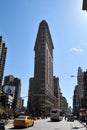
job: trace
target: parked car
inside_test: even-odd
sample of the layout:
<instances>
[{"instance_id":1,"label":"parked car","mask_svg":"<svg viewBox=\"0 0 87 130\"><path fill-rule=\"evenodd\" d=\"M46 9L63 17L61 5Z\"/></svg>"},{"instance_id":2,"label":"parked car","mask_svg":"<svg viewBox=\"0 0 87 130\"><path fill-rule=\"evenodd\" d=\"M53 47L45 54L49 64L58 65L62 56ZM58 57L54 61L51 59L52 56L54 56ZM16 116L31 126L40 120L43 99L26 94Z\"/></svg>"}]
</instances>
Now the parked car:
<instances>
[{"instance_id":1,"label":"parked car","mask_svg":"<svg viewBox=\"0 0 87 130\"><path fill-rule=\"evenodd\" d=\"M0 130L5 130L5 123L1 121L0 122Z\"/></svg>"},{"instance_id":2,"label":"parked car","mask_svg":"<svg viewBox=\"0 0 87 130\"><path fill-rule=\"evenodd\" d=\"M14 127L26 127L33 126L34 125L34 121L30 116L20 115L18 117L14 119L13 123Z\"/></svg>"}]
</instances>

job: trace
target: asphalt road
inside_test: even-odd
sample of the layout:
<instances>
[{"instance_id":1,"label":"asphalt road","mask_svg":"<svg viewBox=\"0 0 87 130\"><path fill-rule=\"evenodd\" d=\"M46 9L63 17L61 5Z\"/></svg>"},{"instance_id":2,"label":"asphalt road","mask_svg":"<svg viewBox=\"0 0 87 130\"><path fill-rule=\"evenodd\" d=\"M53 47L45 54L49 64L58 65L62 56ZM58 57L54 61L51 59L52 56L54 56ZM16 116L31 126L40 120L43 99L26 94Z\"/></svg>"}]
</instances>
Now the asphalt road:
<instances>
[{"instance_id":1,"label":"asphalt road","mask_svg":"<svg viewBox=\"0 0 87 130\"><path fill-rule=\"evenodd\" d=\"M18 129L27 130L78 130L76 129L81 130L87 130L86 126L85 126L78 121L76 120L73 122L67 122L67 121L63 119L62 121L58 121L54 122L50 121L50 118L46 118L48 119L44 119L36 120L33 127L24 128L20 128ZM6 130L11 129L18 130L14 128L12 122L10 122L5 126Z\"/></svg>"}]
</instances>

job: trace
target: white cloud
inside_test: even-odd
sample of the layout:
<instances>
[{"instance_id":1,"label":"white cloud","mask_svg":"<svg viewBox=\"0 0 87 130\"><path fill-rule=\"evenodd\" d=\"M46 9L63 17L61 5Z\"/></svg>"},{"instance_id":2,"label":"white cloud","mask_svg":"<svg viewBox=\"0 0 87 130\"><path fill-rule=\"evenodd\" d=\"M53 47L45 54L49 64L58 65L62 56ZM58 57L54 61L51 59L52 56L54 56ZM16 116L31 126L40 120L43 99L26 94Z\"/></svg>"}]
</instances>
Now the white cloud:
<instances>
[{"instance_id":1,"label":"white cloud","mask_svg":"<svg viewBox=\"0 0 87 130\"><path fill-rule=\"evenodd\" d=\"M75 48L70 48L70 51L73 52L83 52L83 49Z\"/></svg>"}]
</instances>

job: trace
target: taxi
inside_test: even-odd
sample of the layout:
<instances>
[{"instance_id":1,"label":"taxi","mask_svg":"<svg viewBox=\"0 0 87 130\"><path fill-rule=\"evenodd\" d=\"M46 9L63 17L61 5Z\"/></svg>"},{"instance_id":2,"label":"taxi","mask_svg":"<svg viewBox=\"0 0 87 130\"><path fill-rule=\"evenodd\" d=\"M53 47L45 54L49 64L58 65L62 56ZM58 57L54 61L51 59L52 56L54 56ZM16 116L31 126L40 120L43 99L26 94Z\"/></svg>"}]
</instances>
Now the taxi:
<instances>
[{"instance_id":1,"label":"taxi","mask_svg":"<svg viewBox=\"0 0 87 130\"><path fill-rule=\"evenodd\" d=\"M33 126L34 125L34 121L30 116L20 115L18 117L14 119L13 124L14 127L26 127Z\"/></svg>"}]
</instances>

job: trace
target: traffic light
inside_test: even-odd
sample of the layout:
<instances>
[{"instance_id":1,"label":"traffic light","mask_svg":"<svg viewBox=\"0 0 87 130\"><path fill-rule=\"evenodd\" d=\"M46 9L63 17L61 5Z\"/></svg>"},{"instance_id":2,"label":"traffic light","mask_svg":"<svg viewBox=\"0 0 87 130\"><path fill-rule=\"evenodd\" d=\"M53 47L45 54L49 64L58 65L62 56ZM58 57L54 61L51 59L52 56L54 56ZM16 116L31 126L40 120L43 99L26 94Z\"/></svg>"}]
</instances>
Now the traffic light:
<instances>
[{"instance_id":1,"label":"traffic light","mask_svg":"<svg viewBox=\"0 0 87 130\"><path fill-rule=\"evenodd\" d=\"M87 12L87 0L83 0L82 10L86 10Z\"/></svg>"}]
</instances>

